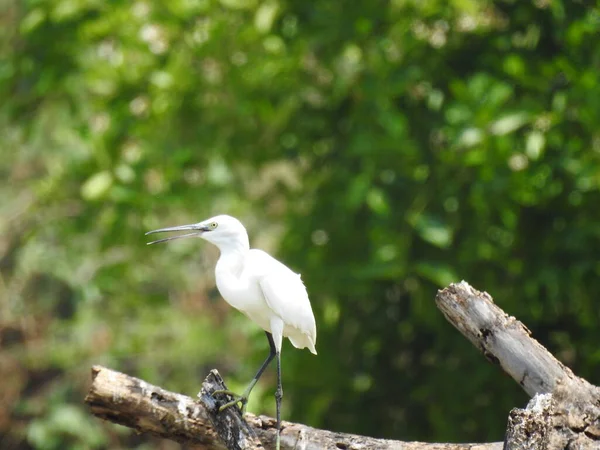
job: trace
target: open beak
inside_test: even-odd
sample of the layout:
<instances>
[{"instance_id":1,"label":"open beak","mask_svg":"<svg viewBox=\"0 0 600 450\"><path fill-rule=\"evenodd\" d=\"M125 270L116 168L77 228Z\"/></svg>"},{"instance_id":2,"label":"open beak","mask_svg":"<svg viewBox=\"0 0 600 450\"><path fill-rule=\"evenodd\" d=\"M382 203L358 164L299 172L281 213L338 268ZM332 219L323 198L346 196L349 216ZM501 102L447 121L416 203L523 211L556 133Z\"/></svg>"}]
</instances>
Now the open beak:
<instances>
[{"instance_id":1,"label":"open beak","mask_svg":"<svg viewBox=\"0 0 600 450\"><path fill-rule=\"evenodd\" d=\"M147 245L150 245L168 241L183 238L197 236L201 235L204 231L209 231L208 227L200 224L192 224L190 225L186 225L171 227L163 228L147 232L145 235L164 232L169 232L188 231L193 230L193 232L174 236L169 237L157 240L147 243Z\"/></svg>"}]
</instances>

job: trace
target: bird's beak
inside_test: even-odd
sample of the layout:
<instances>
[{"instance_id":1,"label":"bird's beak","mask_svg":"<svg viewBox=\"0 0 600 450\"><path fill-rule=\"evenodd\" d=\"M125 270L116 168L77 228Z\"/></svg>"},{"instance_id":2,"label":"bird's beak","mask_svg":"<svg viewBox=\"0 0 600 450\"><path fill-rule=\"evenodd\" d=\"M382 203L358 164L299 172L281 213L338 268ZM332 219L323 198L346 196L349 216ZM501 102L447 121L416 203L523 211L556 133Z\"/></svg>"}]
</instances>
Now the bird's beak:
<instances>
[{"instance_id":1,"label":"bird's beak","mask_svg":"<svg viewBox=\"0 0 600 450\"><path fill-rule=\"evenodd\" d=\"M165 238L154 241L147 243L147 245L150 245L168 241L183 238L197 236L201 235L204 232L210 230L207 226L200 224L192 224L186 225L163 228L147 232L145 235L164 232L169 232L188 231L193 230L193 232Z\"/></svg>"}]
</instances>

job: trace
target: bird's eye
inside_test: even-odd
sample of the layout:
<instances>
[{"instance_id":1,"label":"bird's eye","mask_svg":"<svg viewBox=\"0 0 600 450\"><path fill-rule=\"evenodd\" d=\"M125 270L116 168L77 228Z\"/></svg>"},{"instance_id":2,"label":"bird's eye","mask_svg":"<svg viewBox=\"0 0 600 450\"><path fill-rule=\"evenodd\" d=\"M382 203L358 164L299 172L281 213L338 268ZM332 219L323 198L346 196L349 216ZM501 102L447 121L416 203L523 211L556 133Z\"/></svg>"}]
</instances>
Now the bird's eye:
<instances>
[{"instance_id":1,"label":"bird's eye","mask_svg":"<svg viewBox=\"0 0 600 450\"><path fill-rule=\"evenodd\" d=\"M217 222L213 222L209 224L209 228L212 230L216 229L218 225Z\"/></svg>"}]
</instances>

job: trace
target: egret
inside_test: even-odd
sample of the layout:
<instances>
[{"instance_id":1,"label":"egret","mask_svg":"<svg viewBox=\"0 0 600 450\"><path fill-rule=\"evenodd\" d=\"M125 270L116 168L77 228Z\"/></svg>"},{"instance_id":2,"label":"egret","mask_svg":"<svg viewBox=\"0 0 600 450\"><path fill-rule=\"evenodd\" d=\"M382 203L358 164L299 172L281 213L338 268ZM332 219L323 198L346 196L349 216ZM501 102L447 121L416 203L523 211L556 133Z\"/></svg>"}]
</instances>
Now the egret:
<instances>
[{"instance_id":1,"label":"egret","mask_svg":"<svg viewBox=\"0 0 600 450\"><path fill-rule=\"evenodd\" d=\"M220 407L220 411L241 402L242 413L244 412L250 393L269 364L276 356L277 362L277 388L275 393L277 428L276 448L280 449L281 403L283 393L281 375L281 361L280 357L283 337L287 337L295 348L308 348L313 354L317 353L315 348L317 334L315 320L306 289L300 277L285 265L262 250L250 249L247 231L240 221L228 215L220 215L195 224L163 228L147 232L146 235L164 232L190 231L189 233L172 236L147 243L149 245L187 237L199 237L217 246L221 252L215 269L216 283L221 296L232 306L247 316L265 331L270 347L270 353L242 395L236 395L229 391L220 391L233 396L233 400Z\"/></svg>"}]
</instances>

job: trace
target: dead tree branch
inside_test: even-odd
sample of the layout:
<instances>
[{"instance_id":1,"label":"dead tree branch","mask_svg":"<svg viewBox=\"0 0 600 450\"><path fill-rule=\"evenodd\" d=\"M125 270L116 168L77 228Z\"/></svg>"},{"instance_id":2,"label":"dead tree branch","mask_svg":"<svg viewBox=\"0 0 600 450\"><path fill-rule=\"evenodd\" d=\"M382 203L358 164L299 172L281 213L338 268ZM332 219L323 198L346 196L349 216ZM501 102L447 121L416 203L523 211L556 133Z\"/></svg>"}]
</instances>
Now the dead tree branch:
<instances>
[{"instance_id":1,"label":"dead tree branch","mask_svg":"<svg viewBox=\"0 0 600 450\"><path fill-rule=\"evenodd\" d=\"M229 442L230 448L249 449L263 448L260 443L252 439L251 433L241 428L236 418L226 418L228 429L213 425L211 418L219 403L209 394L216 389L225 387L216 371L212 371L203 385L200 402L189 397L168 391L139 379L99 366L94 366L92 370L92 385L85 400L94 415L100 418L135 429L136 431L174 440L182 443L195 444L199 448L221 450L227 448L222 442ZM316 429L303 425L284 421L282 425L281 450L363 449L400 450L502 450L502 443L482 444L438 444L414 442L400 442ZM275 419L247 413L244 418L251 431L257 436L266 448L274 448L275 428ZM240 416L237 408L228 408L234 414ZM241 437L231 440L228 436Z\"/></svg>"},{"instance_id":2,"label":"dead tree branch","mask_svg":"<svg viewBox=\"0 0 600 450\"><path fill-rule=\"evenodd\" d=\"M476 290L464 281L437 292L436 303L446 318L483 353L488 360L501 366L530 396L534 397L526 409L513 409L510 414L504 449L526 450L583 449L600 449L600 389L575 375L531 336L531 332L518 320L508 315L495 305L490 295Z\"/></svg>"},{"instance_id":3,"label":"dead tree branch","mask_svg":"<svg viewBox=\"0 0 600 450\"><path fill-rule=\"evenodd\" d=\"M499 364L530 396L552 392L556 387L558 380L576 378L571 371L560 362L531 336L531 332L519 321L513 317L509 316L494 303L490 295L485 292L479 292L463 281L438 292L436 299L437 305L447 319L451 323L480 350L488 360L495 364Z\"/></svg>"}]
</instances>

